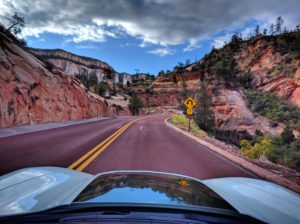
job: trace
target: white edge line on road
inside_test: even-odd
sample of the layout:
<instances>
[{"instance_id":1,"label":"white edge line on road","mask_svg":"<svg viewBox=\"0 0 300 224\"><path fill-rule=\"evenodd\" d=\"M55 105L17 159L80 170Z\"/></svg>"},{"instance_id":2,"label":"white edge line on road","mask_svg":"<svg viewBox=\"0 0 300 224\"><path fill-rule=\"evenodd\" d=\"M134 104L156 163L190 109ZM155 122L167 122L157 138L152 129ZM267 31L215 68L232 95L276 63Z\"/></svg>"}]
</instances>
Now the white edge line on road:
<instances>
[{"instance_id":1,"label":"white edge line on road","mask_svg":"<svg viewBox=\"0 0 300 224\"><path fill-rule=\"evenodd\" d=\"M251 163L239 157L235 156L224 150L195 136L185 131L178 128L167 121L171 117L167 117L164 121L165 125L179 132L193 140L222 156L249 171L262 178L280 185L290 189L300 194L300 186L293 182L280 176L262 168Z\"/></svg>"}]
</instances>

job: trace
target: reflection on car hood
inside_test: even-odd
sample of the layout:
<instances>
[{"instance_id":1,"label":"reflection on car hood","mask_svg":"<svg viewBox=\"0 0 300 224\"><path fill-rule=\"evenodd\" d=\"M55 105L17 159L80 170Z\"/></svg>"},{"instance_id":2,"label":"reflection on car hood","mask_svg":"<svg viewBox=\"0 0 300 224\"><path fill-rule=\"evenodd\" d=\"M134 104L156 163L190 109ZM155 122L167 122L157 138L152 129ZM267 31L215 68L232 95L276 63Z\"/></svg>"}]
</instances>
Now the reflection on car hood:
<instances>
[{"instance_id":1,"label":"reflection on car hood","mask_svg":"<svg viewBox=\"0 0 300 224\"><path fill-rule=\"evenodd\" d=\"M104 173L94 176L85 173L63 168L46 167L22 169L0 177L0 216L40 211L61 205L71 204L73 202L79 203L84 202L97 202L104 203L108 202L125 203L138 203L166 205L201 206L235 210L242 214L248 215L269 223L295 223L300 222L300 196L297 194L275 184L265 181L247 178L220 178L201 181L181 175L175 175L157 172L141 171L119 171Z\"/></svg>"},{"instance_id":2,"label":"reflection on car hood","mask_svg":"<svg viewBox=\"0 0 300 224\"><path fill-rule=\"evenodd\" d=\"M234 210L234 208L213 191L199 181L194 179L179 175L172 175L164 173L150 172L134 172L125 171L121 172L111 172L102 174L96 177L78 196L73 202L96 202L100 203L104 202L117 203L139 203L173 205L194 206L198 206L221 209Z\"/></svg>"}]
</instances>

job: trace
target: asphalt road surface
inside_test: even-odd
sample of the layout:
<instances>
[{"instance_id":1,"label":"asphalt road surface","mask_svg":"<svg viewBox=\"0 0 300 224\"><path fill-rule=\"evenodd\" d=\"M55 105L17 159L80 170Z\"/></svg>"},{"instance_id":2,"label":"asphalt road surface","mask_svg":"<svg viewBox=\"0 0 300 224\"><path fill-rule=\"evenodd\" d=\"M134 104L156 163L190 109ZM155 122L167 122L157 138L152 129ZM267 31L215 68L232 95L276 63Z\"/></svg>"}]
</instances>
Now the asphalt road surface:
<instances>
[{"instance_id":1,"label":"asphalt road surface","mask_svg":"<svg viewBox=\"0 0 300 224\"><path fill-rule=\"evenodd\" d=\"M13 136L0 139L0 175L19 169L27 167L42 166L54 166L65 167L94 174L105 171L120 170L147 170L168 172L182 174L201 179L224 177L256 177L249 172L172 129L168 127L164 124L165 115L141 117L121 117L103 120L41 131Z\"/></svg>"}]
</instances>

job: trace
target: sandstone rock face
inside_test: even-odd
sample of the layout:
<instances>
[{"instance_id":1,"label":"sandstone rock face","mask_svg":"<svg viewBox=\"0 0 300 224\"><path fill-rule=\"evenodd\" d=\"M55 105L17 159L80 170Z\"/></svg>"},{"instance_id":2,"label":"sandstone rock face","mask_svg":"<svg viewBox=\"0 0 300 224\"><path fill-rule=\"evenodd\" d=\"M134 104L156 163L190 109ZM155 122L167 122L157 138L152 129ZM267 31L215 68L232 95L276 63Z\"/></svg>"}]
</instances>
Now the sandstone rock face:
<instances>
[{"instance_id":1,"label":"sandstone rock face","mask_svg":"<svg viewBox=\"0 0 300 224\"><path fill-rule=\"evenodd\" d=\"M259 130L264 133L269 132L269 133L278 134L282 131L282 126L280 126L273 128L267 118L259 116L255 116L246 105L245 101L244 101L242 92L236 90L232 90L223 88L219 90L218 96L214 95L213 101L213 105L215 114L215 122L217 127L225 131L235 130L237 132L247 132L251 135L254 135L256 130Z\"/></svg>"},{"instance_id":2,"label":"sandstone rock face","mask_svg":"<svg viewBox=\"0 0 300 224\"><path fill-rule=\"evenodd\" d=\"M87 91L87 89L76 80L46 61L37 59L34 55L18 46L0 32L0 109L0 128L18 125L66 120L81 119L109 115L110 111L107 106L99 96Z\"/></svg>"},{"instance_id":3,"label":"sandstone rock face","mask_svg":"<svg viewBox=\"0 0 300 224\"><path fill-rule=\"evenodd\" d=\"M242 52L235 57L238 63L239 69L242 72L248 72L252 75L253 79L252 84L256 89L262 92L271 91L277 93L277 95L286 99L292 104L300 106L300 62L299 58L295 58L288 60L286 59L290 57L290 52L277 52L271 42L264 39L261 37L256 39L256 41L243 48Z\"/></svg>"}]
</instances>

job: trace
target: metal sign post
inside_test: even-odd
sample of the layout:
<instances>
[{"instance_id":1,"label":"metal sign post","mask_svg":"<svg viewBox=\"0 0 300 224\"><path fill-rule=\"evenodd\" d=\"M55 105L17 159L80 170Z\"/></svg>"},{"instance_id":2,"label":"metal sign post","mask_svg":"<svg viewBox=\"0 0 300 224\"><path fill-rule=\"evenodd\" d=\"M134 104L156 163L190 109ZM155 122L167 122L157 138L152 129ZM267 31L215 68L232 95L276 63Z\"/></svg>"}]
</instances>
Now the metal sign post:
<instances>
[{"instance_id":1,"label":"metal sign post","mask_svg":"<svg viewBox=\"0 0 300 224\"><path fill-rule=\"evenodd\" d=\"M187 108L187 111L186 111L188 119L189 119L188 131L190 132L190 122L191 116L193 113L193 108L196 104L196 103L190 96L184 103Z\"/></svg>"},{"instance_id":2,"label":"metal sign post","mask_svg":"<svg viewBox=\"0 0 300 224\"><path fill-rule=\"evenodd\" d=\"M190 119L191 119L190 115L188 115L189 121L188 132L190 132Z\"/></svg>"}]
</instances>

